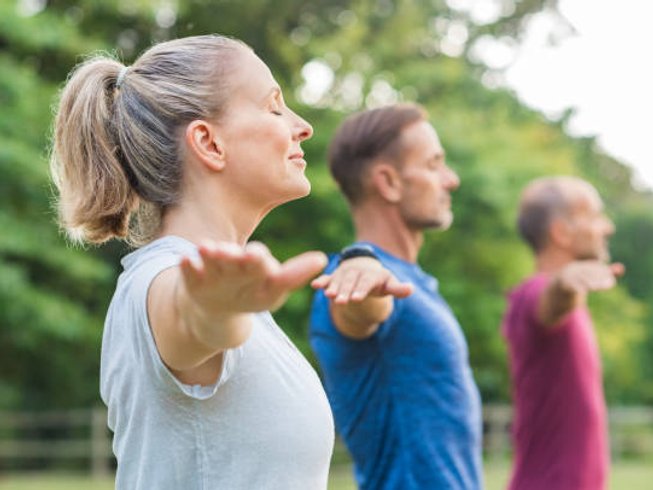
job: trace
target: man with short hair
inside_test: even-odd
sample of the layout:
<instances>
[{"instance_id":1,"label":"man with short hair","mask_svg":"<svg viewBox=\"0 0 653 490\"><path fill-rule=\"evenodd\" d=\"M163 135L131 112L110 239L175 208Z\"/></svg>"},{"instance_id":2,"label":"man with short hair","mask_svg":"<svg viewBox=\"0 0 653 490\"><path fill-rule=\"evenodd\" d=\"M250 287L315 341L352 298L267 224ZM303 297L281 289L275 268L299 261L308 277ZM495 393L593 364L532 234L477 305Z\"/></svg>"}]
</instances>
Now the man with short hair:
<instances>
[{"instance_id":1,"label":"man with short hair","mask_svg":"<svg viewBox=\"0 0 653 490\"><path fill-rule=\"evenodd\" d=\"M510 490L600 490L606 487L609 462L605 402L603 393L600 357L586 301L589 292L612 288L624 270L622 264L610 264L607 239L614 231L613 223L605 215L602 202L597 192L589 183L575 177L549 177L535 180L526 187L521 198L518 221L519 232L535 253L536 273L511 292L502 328L508 343L515 412L513 431L515 454Z\"/></svg>"},{"instance_id":2,"label":"man with short hair","mask_svg":"<svg viewBox=\"0 0 653 490\"><path fill-rule=\"evenodd\" d=\"M349 202L356 233L356 242L332 258L325 274L312 283L318 290L312 303L310 341L321 365L326 389L339 431L353 458L357 483L361 489L448 489L473 490L482 488L481 457L481 401L469 366L467 345L461 328L439 291L437 280L422 270L416 261L427 229L446 229L452 224L451 194L459 185L458 175L446 165L444 149L424 110L417 105L401 104L355 113L340 126L330 146L329 161L331 172Z\"/></svg>"}]
</instances>

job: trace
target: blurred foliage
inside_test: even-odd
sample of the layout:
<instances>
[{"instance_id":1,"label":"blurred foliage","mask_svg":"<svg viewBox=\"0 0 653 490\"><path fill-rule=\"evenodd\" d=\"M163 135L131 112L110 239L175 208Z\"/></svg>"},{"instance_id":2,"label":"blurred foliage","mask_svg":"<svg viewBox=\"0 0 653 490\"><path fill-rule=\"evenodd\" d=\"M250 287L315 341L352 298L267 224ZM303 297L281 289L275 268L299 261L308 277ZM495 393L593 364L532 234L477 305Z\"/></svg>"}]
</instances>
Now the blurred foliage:
<instances>
[{"instance_id":1,"label":"blurred foliage","mask_svg":"<svg viewBox=\"0 0 653 490\"><path fill-rule=\"evenodd\" d=\"M630 169L601 152L593 138L571 138L565 134L566 116L554 122L523 106L508 90L493 88L487 81L501 76L467 54L482 35L519 40L532 15L545 9L555 13L556 0L502 0L494 20L478 23L470 13L442 0L274 0L102 0L0 0L0 260L0 408L72 407L96 403L102 322L126 246L116 243L83 251L69 246L57 230L47 166L52 103L69 70L86 55L99 50L115 53L128 62L154 42L176 37L216 32L237 37L250 44L272 69L288 100L317 130L305 146L313 190L311 196L273 211L256 233L281 260L310 248L334 252L352 240L353 232L346 205L329 176L325 156L329 140L341 118L353 110L397 100L414 100L426 106L445 146L450 164L461 176L462 186L454 196L455 224L449 232L429 234L419 262L437 276L468 337L472 365L485 401L504 400L509 396L504 344L498 332L507 291L532 270L532 258L513 228L519 190L529 179L546 174L573 174L585 177L599 188L618 227L613 254L630 270L617 290L592 297L592 305L604 356L607 392L612 401L653 402L653 322L651 313L653 258L653 197L632 187ZM302 288L276 314L277 320L312 360L306 337L310 288ZM329 88L316 96L308 94L304 71L312 62L328 68L329 75L319 75Z\"/></svg>"}]
</instances>

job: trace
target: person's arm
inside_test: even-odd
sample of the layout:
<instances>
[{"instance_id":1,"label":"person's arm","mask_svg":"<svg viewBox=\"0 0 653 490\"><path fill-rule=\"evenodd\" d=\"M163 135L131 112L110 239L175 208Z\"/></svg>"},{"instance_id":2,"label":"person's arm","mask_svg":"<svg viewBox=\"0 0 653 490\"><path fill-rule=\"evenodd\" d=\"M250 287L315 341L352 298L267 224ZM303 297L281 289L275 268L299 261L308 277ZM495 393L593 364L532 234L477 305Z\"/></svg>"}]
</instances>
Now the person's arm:
<instances>
[{"instance_id":1,"label":"person's arm","mask_svg":"<svg viewBox=\"0 0 653 490\"><path fill-rule=\"evenodd\" d=\"M542 294L538 306L538 319L546 327L554 327L559 324L562 319L575 308L584 302L589 292L610 289L616 284L616 278L624 274L624 268L622 264L606 264L601 261L576 261L567 265L552 277L551 281Z\"/></svg>"},{"instance_id":2,"label":"person's arm","mask_svg":"<svg viewBox=\"0 0 653 490\"><path fill-rule=\"evenodd\" d=\"M325 295L330 299L330 312L334 323L339 332L348 337L360 340L371 336L376 332L380 324L390 316L393 310L393 297L406 297L412 293L412 285L398 281L391 272L384 268L378 260L368 257L357 257L343 261L333 273L322 275L310 284L317 289L324 289Z\"/></svg>"},{"instance_id":3,"label":"person's arm","mask_svg":"<svg viewBox=\"0 0 653 490\"><path fill-rule=\"evenodd\" d=\"M321 252L307 252L280 264L261 243L251 243L243 247L228 243L208 243L199 247L199 261L183 258L179 266L164 271L155 278L148 293L148 315L158 351L163 361L181 381L190 384L210 384L216 380L222 365L222 352L240 345L248 339L252 328L251 313L276 308L282 305L290 291L302 285L324 268L327 259Z\"/></svg>"}]
</instances>

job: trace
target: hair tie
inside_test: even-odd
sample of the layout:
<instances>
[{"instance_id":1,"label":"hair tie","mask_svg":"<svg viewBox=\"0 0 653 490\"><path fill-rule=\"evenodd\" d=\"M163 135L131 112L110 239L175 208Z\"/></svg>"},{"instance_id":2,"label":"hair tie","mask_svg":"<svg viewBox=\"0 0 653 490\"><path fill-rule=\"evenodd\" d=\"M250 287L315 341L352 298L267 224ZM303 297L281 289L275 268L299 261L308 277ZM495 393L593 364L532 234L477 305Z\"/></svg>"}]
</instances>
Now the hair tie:
<instances>
[{"instance_id":1,"label":"hair tie","mask_svg":"<svg viewBox=\"0 0 653 490\"><path fill-rule=\"evenodd\" d=\"M115 85L117 89L119 89L123 83L126 75L129 69L129 67L127 66L123 66L117 77Z\"/></svg>"}]
</instances>

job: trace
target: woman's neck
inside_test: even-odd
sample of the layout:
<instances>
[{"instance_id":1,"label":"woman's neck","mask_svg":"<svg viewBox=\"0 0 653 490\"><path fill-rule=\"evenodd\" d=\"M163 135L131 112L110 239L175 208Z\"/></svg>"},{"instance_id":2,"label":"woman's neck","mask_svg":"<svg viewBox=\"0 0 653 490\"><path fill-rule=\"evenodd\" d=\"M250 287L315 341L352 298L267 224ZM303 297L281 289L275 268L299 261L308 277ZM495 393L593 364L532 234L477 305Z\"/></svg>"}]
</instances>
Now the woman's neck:
<instances>
[{"instance_id":1,"label":"woman's neck","mask_svg":"<svg viewBox=\"0 0 653 490\"><path fill-rule=\"evenodd\" d=\"M202 198L195 197L191 199L185 199L179 204L167 210L164 214L161 235L174 235L182 237L197 244L205 240L224 241L244 245L260 222L262 218L261 213L251 212L246 212L245 207L228 203L215 199L211 202L203 202Z\"/></svg>"}]
</instances>

